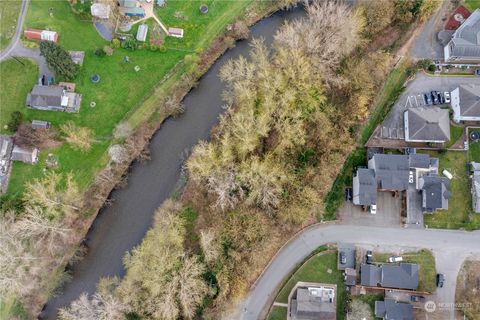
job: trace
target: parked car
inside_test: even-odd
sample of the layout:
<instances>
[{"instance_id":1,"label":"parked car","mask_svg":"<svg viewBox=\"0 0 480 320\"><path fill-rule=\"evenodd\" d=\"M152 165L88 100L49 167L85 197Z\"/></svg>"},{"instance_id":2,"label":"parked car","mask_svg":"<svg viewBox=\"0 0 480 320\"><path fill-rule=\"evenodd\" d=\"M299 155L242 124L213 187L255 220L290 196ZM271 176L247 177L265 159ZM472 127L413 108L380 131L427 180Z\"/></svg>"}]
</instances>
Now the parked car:
<instances>
[{"instance_id":1,"label":"parked car","mask_svg":"<svg viewBox=\"0 0 480 320\"><path fill-rule=\"evenodd\" d=\"M394 263L398 262L402 262L403 261L403 257L399 256L392 256L390 257L389 257L387 262Z\"/></svg>"},{"instance_id":2,"label":"parked car","mask_svg":"<svg viewBox=\"0 0 480 320\"><path fill-rule=\"evenodd\" d=\"M372 264L373 262L373 252L371 250L367 250L366 255L366 263L368 264Z\"/></svg>"},{"instance_id":3,"label":"parked car","mask_svg":"<svg viewBox=\"0 0 480 320\"><path fill-rule=\"evenodd\" d=\"M439 100L437 95L435 91L431 91L432 101L433 99L433 104L435 105L439 104Z\"/></svg>"},{"instance_id":4,"label":"parked car","mask_svg":"<svg viewBox=\"0 0 480 320\"><path fill-rule=\"evenodd\" d=\"M409 183L414 183L414 175L413 171L410 171L409 174Z\"/></svg>"},{"instance_id":5,"label":"parked car","mask_svg":"<svg viewBox=\"0 0 480 320\"><path fill-rule=\"evenodd\" d=\"M444 274L437 273L439 274L436 275L436 286L440 288L442 288L444 284L445 280L445 278Z\"/></svg>"},{"instance_id":6,"label":"parked car","mask_svg":"<svg viewBox=\"0 0 480 320\"><path fill-rule=\"evenodd\" d=\"M341 251L340 251L339 255L340 263L342 264L346 264L347 260L346 261L346 256L345 252Z\"/></svg>"},{"instance_id":7,"label":"parked car","mask_svg":"<svg viewBox=\"0 0 480 320\"><path fill-rule=\"evenodd\" d=\"M425 297L423 296L416 295L412 295L410 298L411 301L414 302L421 302L425 300Z\"/></svg>"},{"instance_id":8,"label":"parked car","mask_svg":"<svg viewBox=\"0 0 480 320\"><path fill-rule=\"evenodd\" d=\"M438 92L437 90L436 94L437 92L438 99L440 104L444 104L445 103L445 99L442 92Z\"/></svg>"},{"instance_id":9,"label":"parked car","mask_svg":"<svg viewBox=\"0 0 480 320\"><path fill-rule=\"evenodd\" d=\"M451 99L450 92L446 91L445 93L444 91L445 103L447 103L447 104L451 102Z\"/></svg>"},{"instance_id":10,"label":"parked car","mask_svg":"<svg viewBox=\"0 0 480 320\"><path fill-rule=\"evenodd\" d=\"M431 93L426 93L424 94L425 104L428 105L432 105L433 101L432 102L432 98L430 94Z\"/></svg>"},{"instance_id":11,"label":"parked car","mask_svg":"<svg viewBox=\"0 0 480 320\"><path fill-rule=\"evenodd\" d=\"M353 189L351 188L346 188L345 191L345 200L348 201L352 201L353 197Z\"/></svg>"},{"instance_id":12,"label":"parked car","mask_svg":"<svg viewBox=\"0 0 480 320\"><path fill-rule=\"evenodd\" d=\"M372 204L370 207L370 214L375 215L377 212L377 208L376 204Z\"/></svg>"},{"instance_id":13,"label":"parked car","mask_svg":"<svg viewBox=\"0 0 480 320\"><path fill-rule=\"evenodd\" d=\"M480 69L476 69L475 72L476 75L479 76L480 76Z\"/></svg>"}]
</instances>

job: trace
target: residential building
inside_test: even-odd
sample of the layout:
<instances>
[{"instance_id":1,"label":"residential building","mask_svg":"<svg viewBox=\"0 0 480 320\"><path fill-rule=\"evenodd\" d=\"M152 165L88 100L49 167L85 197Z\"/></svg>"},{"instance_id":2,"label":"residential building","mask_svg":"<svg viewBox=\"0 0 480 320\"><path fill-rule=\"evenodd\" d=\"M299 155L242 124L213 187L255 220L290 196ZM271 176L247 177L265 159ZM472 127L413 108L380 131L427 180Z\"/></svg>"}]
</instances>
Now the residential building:
<instances>
[{"instance_id":1,"label":"residential building","mask_svg":"<svg viewBox=\"0 0 480 320\"><path fill-rule=\"evenodd\" d=\"M453 111L453 119L456 123L463 121L480 121L480 85L472 84L464 84L455 89L451 93L451 104Z\"/></svg>"},{"instance_id":2,"label":"residential building","mask_svg":"<svg viewBox=\"0 0 480 320\"><path fill-rule=\"evenodd\" d=\"M445 62L452 63L480 63L480 9L477 9L463 22L453 34L452 38L448 44L444 48L444 56Z\"/></svg>"},{"instance_id":3,"label":"residential building","mask_svg":"<svg viewBox=\"0 0 480 320\"><path fill-rule=\"evenodd\" d=\"M141 24L138 28L136 36L136 38L138 41L142 41L142 42L146 41L146 39L148 31L148 25L144 24Z\"/></svg>"},{"instance_id":4,"label":"residential building","mask_svg":"<svg viewBox=\"0 0 480 320\"><path fill-rule=\"evenodd\" d=\"M436 107L420 107L416 108L411 108L404 112L404 121L405 141L410 142L439 143L443 143L450 140L450 133L449 110Z\"/></svg>"},{"instance_id":5,"label":"residential building","mask_svg":"<svg viewBox=\"0 0 480 320\"><path fill-rule=\"evenodd\" d=\"M15 161L19 161L30 164L34 164L38 162L38 158L39 150L36 148L23 148L17 145L14 145L11 156L11 160Z\"/></svg>"},{"instance_id":6,"label":"residential building","mask_svg":"<svg viewBox=\"0 0 480 320\"><path fill-rule=\"evenodd\" d=\"M353 178L353 198L352 200L355 205L364 205L368 206L376 204L377 196L377 184L375 176L375 172L373 169L363 168L359 168Z\"/></svg>"},{"instance_id":7,"label":"residential building","mask_svg":"<svg viewBox=\"0 0 480 320\"><path fill-rule=\"evenodd\" d=\"M81 95L74 92L67 91L65 87L56 85L50 86L35 85L31 92L27 96L26 102L27 106L34 109L55 111L78 112L81 101Z\"/></svg>"},{"instance_id":8,"label":"residential building","mask_svg":"<svg viewBox=\"0 0 480 320\"><path fill-rule=\"evenodd\" d=\"M423 212L428 213L433 213L439 210L448 210L448 201L451 195L449 188L450 180L435 173L429 173L421 176L418 180L419 189L421 190L422 194L422 206Z\"/></svg>"},{"instance_id":9,"label":"residential building","mask_svg":"<svg viewBox=\"0 0 480 320\"><path fill-rule=\"evenodd\" d=\"M414 320L413 311L413 307L411 304L407 303L398 302L392 299L385 299L385 301L375 301L375 315L377 318L381 318L385 320Z\"/></svg>"},{"instance_id":10,"label":"residential building","mask_svg":"<svg viewBox=\"0 0 480 320\"><path fill-rule=\"evenodd\" d=\"M355 286L357 282L357 273L356 269L350 268L346 268L343 275L344 275L344 281L346 286Z\"/></svg>"},{"instance_id":11,"label":"residential building","mask_svg":"<svg viewBox=\"0 0 480 320\"><path fill-rule=\"evenodd\" d=\"M50 127L50 122L41 120L32 120L32 121L31 125L33 129L49 129Z\"/></svg>"},{"instance_id":12,"label":"residential building","mask_svg":"<svg viewBox=\"0 0 480 320\"><path fill-rule=\"evenodd\" d=\"M407 155L388 154L375 154L368 162L368 168L372 169L374 170L377 183L377 189L381 190L396 191L402 191L407 189L408 185L409 159Z\"/></svg>"},{"instance_id":13,"label":"residential building","mask_svg":"<svg viewBox=\"0 0 480 320\"><path fill-rule=\"evenodd\" d=\"M418 288L419 280L419 276L418 274L419 268L417 264L403 263L398 264L384 264L378 267L376 265L368 264L362 264L360 272L361 284L362 286L402 289L415 290Z\"/></svg>"},{"instance_id":14,"label":"residential building","mask_svg":"<svg viewBox=\"0 0 480 320\"><path fill-rule=\"evenodd\" d=\"M168 35L174 37L179 38L183 38L184 34L184 30L180 28L169 27L168 30Z\"/></svg>"},{"instance_id":15,"label":"residential building","mask_svg":"<svg viewBox=\"0 0 480 320\"><path fill-rule=\"evenodd\" d=\"M109 19L110 11L110 7L108 4L98 3L93 3L91 7L91 15L94 17L101 19Z\"/></svg>"},{"instance_id":16,"label":"residential building","mask_svg":"<svg viewBox=\"0 0 480 320\"><path fill-rule=\"evenodd\" d=\"M45 30L41 30L29 28L28 28L24 30L24 34L25 38L32 40L51 41L56 43L58 40L58 33L54 31Z\"/></svg>"},{"instance_id":17,"label":"residential building","mask_svg":"<svg viewBox=\"0 0 480 320\"><path fill-rule=\"evenodd\" d=\"M336 320L336 292L337 288L335 284L326 284L316 283L298 282L291 292L288 299L288 307L287 320L306 320L313 319Z\"/></svg>"},{"instance_id":18,"label":"residential building","mask_svg":"<svg viewBox=\"0 0 480 320\"><path fill-rule=\"evenodd\" d=\"M471 183L472 203L474 213L480 213L480 163L472 162L471 165L472 172L471 177L472 180Z\"/></svg>"}]
</instances>

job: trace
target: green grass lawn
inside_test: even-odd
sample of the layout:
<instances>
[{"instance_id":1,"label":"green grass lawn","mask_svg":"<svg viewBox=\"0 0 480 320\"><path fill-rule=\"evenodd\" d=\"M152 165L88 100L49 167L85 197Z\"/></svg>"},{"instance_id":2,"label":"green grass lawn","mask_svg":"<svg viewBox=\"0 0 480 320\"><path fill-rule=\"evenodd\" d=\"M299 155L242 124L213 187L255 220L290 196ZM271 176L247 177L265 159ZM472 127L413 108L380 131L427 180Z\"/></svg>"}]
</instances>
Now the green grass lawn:
<instances>
[{"instance_id":1,"label":"green grass lawn","mask_svg":"<svg viewBox=\"0 0 480 320\"><path fill-rule=\"evenodd\" d=\"M450 130L451 134L450 135L451 137L449 142L447 142L447 148L451 146L460 139L465 131L465 128L463 127L456 126L450 125Z\"/></svg>"},{"instance_id":2,"label":"green grass lawn","mask_svg":"<svg viewBox=\"0 0 480 320\"><path fill-rule=\"evenodd\" d=\"M472 211L472 204L470 188L471 183L467 169L467 163L469 158L480 160L480 150L479 145L471 144L469 152L455 151L441 152L443 153L433 152L428 153L433 157L439 157L439 173L446 169L454 176L450 184L450 191L452 194L448 204L448 210L439 210L437 213L424 215L425 225L430 228L457 229L463 228L469 230L480 229L480 214L474 214Z\"/></svg>"},{"instance_id":3,"label":"green grass lawn","mask_svg":"<svg viewBox=\"0 0 480 320\"><path fill-rule=\"evenodd\" d=\"M7 47L16 30L16 26L20 11L22 0L2 0L0 3L0 51Z\"/></svg>"},{"instance_id":4,"label":"green grass lawn","mask_svg":"<svg viewBox=\"0 0 480 320\"><path fill-rule=\"evenodd\" d=\"M337 285L337 291L336 295L337 303L337 319L344 319L344 312L346 300L346 292L342 272L337 269L337 251L326 251L318 254L309 259L300 267L295 272L286 282L277 296L275 301L283 303L287 303L289 294L297 282L301 281L308 282L328 283ZM273 318L277 320L281 318Z\"/></svg>"},{"instance_id":5,"label":"green grass lawn","mask_svg":"<svg viewBox=\"0 0 480 320\"><path fill-rule=\"evenodd\" d=\"M32 84L36 82L38 74L38 66L33 62L26 59L22 59L19 61L11 59L0 63L0 133L9 133L5 126L10 121L10 115L13 111L20 110L20 106L24 106L27 93L31 90Z\"/></svg>"},{"instance_id":6,"label":"green grass lawn","mask_svg":"<svg viewBox=\"0 0 480 320\"><path fill-rule=\"evenodd\" d=\"M401 254L405 262L419 264L419 286L418 291L434 292L436 287L435 279L436 273L435 259L431 251L424 249L414 252L408 252ZM385 263L390 256L397 255L392 253L381 253L375 252L373 257L375 262L381 263Z\"/></svg>"},{"instance_id":7,"label":"green grass lawn","mask_svg":"<svg viewBox=\"0 0 480 320\"><path fill-rule=\"evenodd\" d=\"M480 0L465 0L465 6L472 11L476 9L480 8Z\"/></svg>"},{"instance_id":8,"label":"green grass lawn","mask_svg":"<svg viewBox=\"0 0 480 320\"><path fill-rule=\"evenodd\" d=\"M29 5L25 27L46 28L59 32L59 44L68 50L85 50L85 59L79 75L75 80L77 92L82 95L82 104L79 114L33 110L26 109L24 101L27 93L36 82L37 74L36 68L30 65L22 68L9 61L0 63L2 74L2 85L18 82L19 89L13 94L1 93L5 98L0 103L2 119L8 119L11 111L18 110L23 112L27 121L37 119L50 121L56 127L70 119L78 125L91 128L94 132L97 142L88 152L75 151L67 145L51 150L43 151L39 163L33 166L15 162L6 198L16 196L22 193L26 180L43 176L44 160L47 153L54 153L59 161L59 172L74 172L76 179L82 187L88 186L96 172L108 162L106 151L113 139L112 133L116 125L124 119L135 126L144 121L156 110L160 109L159 95L165 94L185 70L185 68L174 69L176 73L160 86L157 86L168 73L190 52L194 52L205 47L222 32L226 25L242 12L252 0L230 2L224 1L210 1L210 11L206 16L198 17L198 2L170 1L162 14L162 20L172 21L173 12L181 11L189 15L189 20L175 26L184 26L186 34L185 39L166 39L169 50L161 51L115 49L113 56L98 57L93 54L95 49L108 45L97 33L91 21L73 13L67 1L50 1L32 0ZM93 84L89 78L97 72L101 78L99 83ZM88 107L91 101L96 101L96 108ZM125 63L123 58L128 55L130 59L130 63ZM139 72L133 71L137 64L140 68ZM51 8L54 16L48 15Z\"/></svg>"},{"instance_id":9,"label":"green grass lawn","mask_svg":"<svg viewBox=\"0 0 480 320\"><path fill-rule=\"evenodd\" d=\"M278 306L274 306L268 316L268 320L286 320L288 311L287 307Z\"/></svg>"}]
</instances>

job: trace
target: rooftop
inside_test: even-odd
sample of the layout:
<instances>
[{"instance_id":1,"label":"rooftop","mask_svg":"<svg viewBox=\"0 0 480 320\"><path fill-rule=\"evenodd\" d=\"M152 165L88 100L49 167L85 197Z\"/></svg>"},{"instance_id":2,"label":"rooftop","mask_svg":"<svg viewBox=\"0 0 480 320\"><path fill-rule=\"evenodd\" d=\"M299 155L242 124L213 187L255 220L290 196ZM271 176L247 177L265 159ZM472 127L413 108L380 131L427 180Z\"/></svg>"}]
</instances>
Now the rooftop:
<instances>
[{"instance_id":1,"label":"rooftop","mask_svg":"<svg viewBox=\"0 0 480 320\"><path fill-rule=\"evenodd\" d=\"M336 284L307 283L303 282L298 282L289 297L289 319L296 320L321 319L330 320L336 320Z\"/></svg>"},{"instance_id":2,"label":"rooftop","mask_svg":"<svg viewBox=\"0 0 480 320\"><path fill-rule=\"evenodd\" d=\"M468 57L476 57L480 58L480 9L477 9L465 20L455 32L450 43L453 56Z\"/></svg>"},{"instance_id":3,"label":"rooftop","mask_svg":"<svg viewBox=\"0 0 480 320\"><path fill-rule=\"evenodd\" d=\"M406 190L408 186L409 161L407 155L381 154L376 154L369 160L368 165L369 169L375 170L375 174L379 189L392 190Z\"/></svg>"},{"instance_id":4,"label":"rooftop","mask_svg":"<svg viewBox=\"0 0 480 320\"><path fill-rule=\"evenodd\" d=\"M450 140L450 134L449 111L448 109L444 109L437 107L420 107L416 108L412 108L404 112L405 141L430 142L444 142Z\"/></svg>"},{"instance_id":5,"label":"rooftop","mask_svg":"<svg viewBox=\"0 0 480 320\"><path fill-rule=\"evenodd\" d=\"M413 307L411 304L398 302L392 299L387 299L384 301L375 301L375 316L379 318L397 320L414 320L413 311Z\"/></svg>"},{"instance_id":6,"label":"rooftop","mask_svg":"<svg viewBox=\"0 0 480 320\"><path fill-rule=\"evenodd\" d=\"M419 278L418 273L418 264L402 263L398 264L384 264L379 267L374 265L366 264L361 264L361 284L365 286L377 287L378 286L389 288L405 289L416 290L418 287Z\"/></svg>"},{"instance_id":7,"label":"rooftop","mask_svg":"<svg viewBox=\"0 0 480 320\"><path fill-rule=\"evenodd\" d=\"M459 98L460 112L461 116L472 117L480 117L480 85L470 84L459 85Z\"/></svg>"}]
</instances>

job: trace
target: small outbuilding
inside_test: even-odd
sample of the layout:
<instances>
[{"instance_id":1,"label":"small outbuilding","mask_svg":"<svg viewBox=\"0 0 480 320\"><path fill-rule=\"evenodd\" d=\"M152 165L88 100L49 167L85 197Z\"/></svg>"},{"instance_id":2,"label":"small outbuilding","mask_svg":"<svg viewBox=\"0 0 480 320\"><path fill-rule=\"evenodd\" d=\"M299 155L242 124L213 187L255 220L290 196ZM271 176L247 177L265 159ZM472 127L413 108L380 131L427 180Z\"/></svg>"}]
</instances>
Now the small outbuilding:
<instances>
[{"instance_id":1,"label":"small outbuilding","mask_svg":"<svg viewBox=\"0 0 480 320\"><path fill-rule=\"evenodd\" d=\"M137 41L141 41L145 43L148 32L148 25L144 24L143 24L138 27L138 28L136 36Z\"/></svg>"},{"instance_id":2,"label":"small outbuilding","mask_svg":"<svg viewBox=\"0 0 480 320\"><path fill-rule=\"evenodd\" d=\"M83 64L85 53L84 51L69 51L69 54L72 59L73 62L78 65L82 66Z\"/></svg>"},{"instance_id":3,"label":"small outbuilding","mask_svg":"<svg viewBox=\"0 0 480 320\"><path fill-rule=\"evenodd\" d=\"M106 4L100 3L94 3L91 7L91 15L94 17L101 19L109 19L110 11L110 6Z\"/></svg>"},{"instance_id":4,"label":"small outbuilding","mask_svg":"<svg viewBox=\"0 0 480 320\"><path fill-rule=\"evenodd\" d=\"M168 30L168 32L169 36L170 36L178 38L183 38L184 34L184 30L182 28L178 28L170 27Z\"/></svg>"},{"instance_id":5,"label":"small outbuilding","mask_svg":"<svg viewBox=\"0 0 480 320\"><path fill-rule=\"evenodd\" d=\"M50 122L41 120L32 120L32 121L31 125L33 129L49 129L51 125Z\"/></svg>"},{"instance_id":6,"label":"small outbuilding","mask_svg":"<svg viewBox=\"0 0 480 320\"><path fill-rule=\"evenodd\" d=\"M24 36L28 39L32 40L51 41L56 43L58 40L58 33L54 31L45 30L41 30L37 29L27 28L24 32Z\"/></svg>"},{"instance_id":7,"label":"small outbuilding","mask_svg":"<svg viewBox=\"0 0 480 320\"><path fill-rule=\"evenodd\" d=\"M16 144L13 148L11 156L11 160L15 161L19 161L30 164L34 164L38 162L38 156L39 150L36 148L22 148L17 145Z\"/></svg>"}]
</instances>

